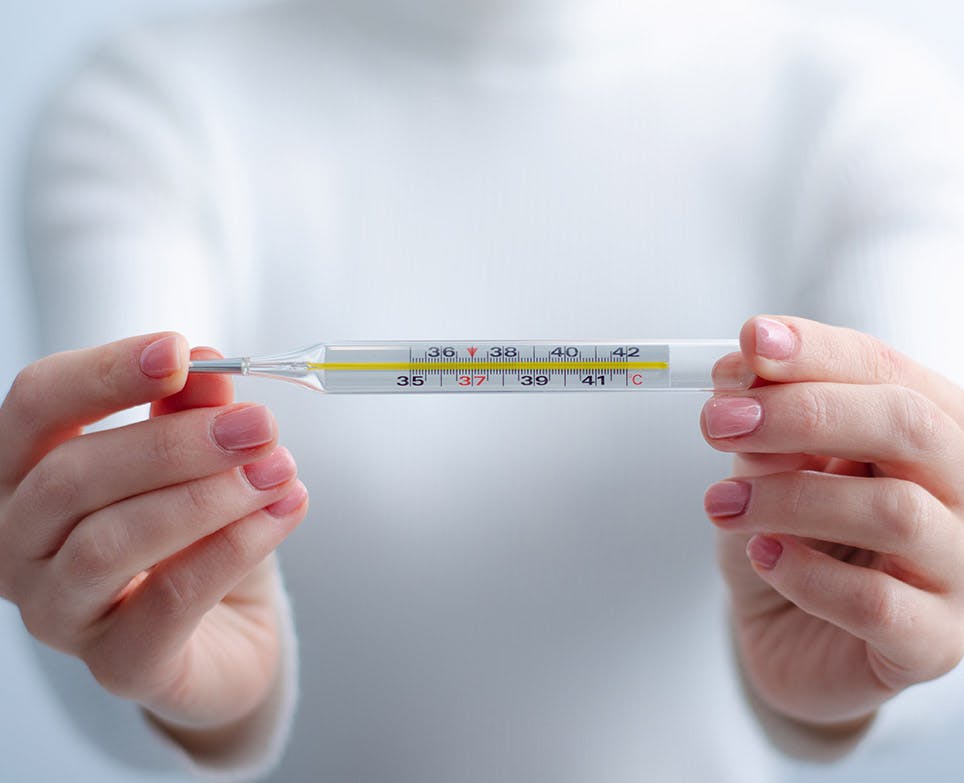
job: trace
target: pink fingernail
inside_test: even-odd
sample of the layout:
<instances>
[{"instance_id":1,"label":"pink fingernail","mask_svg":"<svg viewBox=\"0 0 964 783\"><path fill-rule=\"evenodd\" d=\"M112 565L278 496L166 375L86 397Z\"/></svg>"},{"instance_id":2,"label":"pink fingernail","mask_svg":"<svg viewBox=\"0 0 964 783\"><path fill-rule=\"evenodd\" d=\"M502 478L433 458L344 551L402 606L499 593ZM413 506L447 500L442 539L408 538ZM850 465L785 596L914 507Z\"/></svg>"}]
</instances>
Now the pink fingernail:
<instances>
[{"instance_id":1,"label":"pink fingernail","mask_svg":"<svg viewBox=\"0 0 964 783\"><path fill-rule=\"evenodd\" d=\"M735 352L726 355L717 361L712 370L712 377L714 389L721 391L730 390L737 391L749 389L756 377L752 370L747 364L741 352Z\"/></svg>"},{"instance_id":2,"label":"pink fingernail","mask_svg":"<svg viewBox=\"0 0 964 783\"><path fill-rule=\"evenodd\" d=\"M729 480L716 483L709 487L705 495L704 502L705 510L709 515L717 517L731 517L743 514L749 502L751 491L751 486L747 482Z\"/></svg>"},{"instance_id":3,"label":"pink fingernail","mask_svg":"<svg viewBox=\"0 0 964 783\"><path fill-rule=\"evenodd\" d=\"M748 434L757 429L762 421L762 407L758 401L752 398L730 397L717 397L710 400L704 408L704 412L707 434L712 438L730 438Z\"/></svg>"},{"instance_id":4,"label":"pink fingernail","mask_svg":"<svg viewBox=\"0 0 964 783\"><path fill-rule=\"evenodd\" d=\"M751 561L756 565L765 570L771 570L775 567L783 552L782 544L775 539L761 535L756 535L747 543L746 552Z\"/></svg>"},{"instance_id":5,"label":"pink fingernail","mask_svg":"<svg viewBox=\"0 0 964 783\"><path fill-rule=\"evenodd\" d=\"M139 360L140 368L145 375L155 379L165 378L180 370L183 364L178 336L171 335L154 342L147 346L142 352Z\"/></svg>"},{"instance_id":6,"label":"pink fingernail","mask_svg":"<svg viewBox=\"0 0 964 783\"><path fill-rule=\"evenodd\" d=\"M290 452L285 447L278 447L269 457L248 465L243 468L247 480L256 489L265 490L278 486L294 477L297 471L297 466Z\"/></svg>"},{"instance_id":7,"label":"pink fingernail","mask_svg":"<svg viewBox=\"0 0 964 783\"><path fill-rule=\"evenodd\" d=\"M220 415L215 419L213 427L214 438L221 447L227 450L242 450L264 445L274 438L274 421L270 412L264 406L254 405L229 411Z\"/></svg>"},{"instance_id":8,"label":"pink fingernail","mask_svg":"<svg viewBox=\"0 0 964 783\"><path fill-rule=\"evenodd\" d=\"M271 515L278 518L283 517L291 513L297 509L306 501L308 494L306 487L299 480L289 493L283 498L265 509Z\"/></svg>"},{"instance_id":9,"label":"pink fingernail","mask_svg":"<svg viewBox=\"0 0 964 783\"><path fill-rule=\"evenodd\" d=\"M796 340L791 330L784 324L776 320L765 318L757 318L755 329L756 353L761 357L774 360L784 360L789 358L795 350Z\"/></svg>"}]
</instances>

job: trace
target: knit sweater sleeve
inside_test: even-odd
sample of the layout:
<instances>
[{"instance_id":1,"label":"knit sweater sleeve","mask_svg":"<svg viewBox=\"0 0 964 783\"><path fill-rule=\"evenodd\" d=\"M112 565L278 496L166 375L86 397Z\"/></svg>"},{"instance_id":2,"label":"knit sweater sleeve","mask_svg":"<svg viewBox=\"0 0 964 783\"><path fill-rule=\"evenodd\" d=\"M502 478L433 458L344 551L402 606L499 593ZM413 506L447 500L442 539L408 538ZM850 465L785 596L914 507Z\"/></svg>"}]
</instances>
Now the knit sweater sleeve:
<instances>
[{"instance_id":1,"label":"knit sweater sleeve","mask_svg":"<svg viewBox=\"0 0 964 783\"><path fill-rule=\"evenodd\" d=\"M93 345L132 334L172 328L185 334L192 343L220 345L231 317L226 288L245 256L241 214L242 194L230 158L230 145L184 80L193 77L169 46L159 46L151 36L134 34L99 52L53 102L38 132L28 178L27 243L39 310L44 352ZM275 599L283 641L282 664L269 700L220 745L184 751L149 719L139 720L145 755L155 756L160 742L201 778L233 781L259 777L278 760L289 733L297 689L297 659L291 612L279 570L275 568ZM83 689L67 688L60 694L73 718L90 726L90 703L80 701ZM100 708L116 712L94 722L107 728L139 708L121 701L99 700ZM65 678L53 676L54 687Z\"/></svg>"},{"instance_id":2,"label":"knit sweater sleeve","mask_svg":"<svg viewBox=\"0 0 964 783\"><path fill-rule=\"evenodd\" d=\"M940 66L905 42L865 29L840 24L816 37L822 70L809 72L797 87L807 94L820 93L824 113L810 144L801 149L801 176L788 236L785 297L781 305L791 313L854 328L877 336L920 363L964 385L964 355L958 342L964 333L964 310L960 303L964 288L964 95ZM909 742L935 724L959 716L964 705L964 668L958 668L937 680L912 687L884 705L863 735L833 738L809 732L769 711L750 693L751 701L769 737L791 755L811 760L828 760L850 752L858 743L869 749L883 743Z\"/></svg>"}]
</instances>

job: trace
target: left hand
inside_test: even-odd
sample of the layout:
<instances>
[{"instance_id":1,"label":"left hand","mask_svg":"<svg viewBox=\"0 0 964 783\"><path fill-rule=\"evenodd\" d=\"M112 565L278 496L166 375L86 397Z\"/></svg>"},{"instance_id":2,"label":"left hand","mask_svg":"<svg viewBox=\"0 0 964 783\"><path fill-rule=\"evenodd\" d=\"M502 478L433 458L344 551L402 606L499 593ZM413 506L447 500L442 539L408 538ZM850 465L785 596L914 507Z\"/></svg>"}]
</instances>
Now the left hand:
<instances>
[{"instance_id":1,"label":"left hand","mask_svg":"<svg viewBox=\"0 0 964 783\"><path fill-rule=\"evenodd\" d=\"M884 702L909 685L938 677L955 667L964 655L964 390L865 334L801 319L758 317L747 322L740 335L743 358L760 380L742 393L718 393L703 407L703 435L715 449L735 453L734 478L711 486L706 495L706 511L719 530L719 561L731 594L734 627L741 660L752 687L767 704L781 714L819 728L858 726Z\"/></svg>"}]
</instances>

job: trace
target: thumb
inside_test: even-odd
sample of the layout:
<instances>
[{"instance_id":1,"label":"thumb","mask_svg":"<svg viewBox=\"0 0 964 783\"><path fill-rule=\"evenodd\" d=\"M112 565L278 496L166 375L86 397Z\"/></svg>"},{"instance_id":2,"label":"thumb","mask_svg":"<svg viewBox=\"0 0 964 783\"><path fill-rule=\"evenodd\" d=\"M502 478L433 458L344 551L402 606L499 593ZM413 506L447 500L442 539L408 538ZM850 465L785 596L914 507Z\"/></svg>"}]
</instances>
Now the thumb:
<instances>
[{"instance_id":1,"label":"thumb","mask_svg":"<svg viewBox=\"0 0 964 783\"><path fill-rule=\"evenodd\" d=\"M151 416L155 417L193 408L217 407L229 404L234 398L233 384L229 376L214 374L189 375L186 384L177 393L154 402L151 408ZM191 361L223 358L222 354L215 349L204 347L191 349L190 357Z\"/></svg>"},{"instance_id":2,"label":"thumb","mask_svg":"<svg viewBox=\"0 0 964 783\"><path fill-rule=\"evenodd\" d=\"M0 410L0 484L16 485L42 457L62 442L80 434L83 427L121 410L175 393L184 385L187 372L187 344L182 336L166 332L130 338L99 347L50 355L21 370Z\"/></svg>"}]
</instances>

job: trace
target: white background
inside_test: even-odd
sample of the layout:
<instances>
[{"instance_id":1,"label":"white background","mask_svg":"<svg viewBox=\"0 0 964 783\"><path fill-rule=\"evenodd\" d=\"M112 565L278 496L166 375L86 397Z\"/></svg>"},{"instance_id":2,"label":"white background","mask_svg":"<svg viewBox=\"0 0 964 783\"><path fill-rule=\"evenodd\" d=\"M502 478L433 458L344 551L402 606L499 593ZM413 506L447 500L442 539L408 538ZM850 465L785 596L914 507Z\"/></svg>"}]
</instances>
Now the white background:
<instances>
[{"instance_id":1,"label":"white background","mask_svg":"<svg viewBox=\"0 0 964 783\"><path fill-rule=\"evenodd\" d=\"M20 269L19 207L23 153L45 95L65 77L93 43L148 17L232 4L235 0L3 0L0 21L0 389L6 389L17 369L37 353L30 341L31 321L27 283ZM126 783L138 777L129 766L97 755L58 711L56 701L32 662L34 652L21 627L16 609L0 601L0 781L89 781ZM863 753L834 768L800 769L791 773L795 782L818 780L830 783L858 780L892 783L913 779L933 781L961 780L964 754L960 749L964 720L928 737L914 737L910 748L884 749L871 758ZM944 0L786 0L812 8L838 12L842 9L869 16L923 42L964 79L964 3ZM143 778L152 781L181 780L175 775L154 771Z\"/></svg>"}]
</instances>

